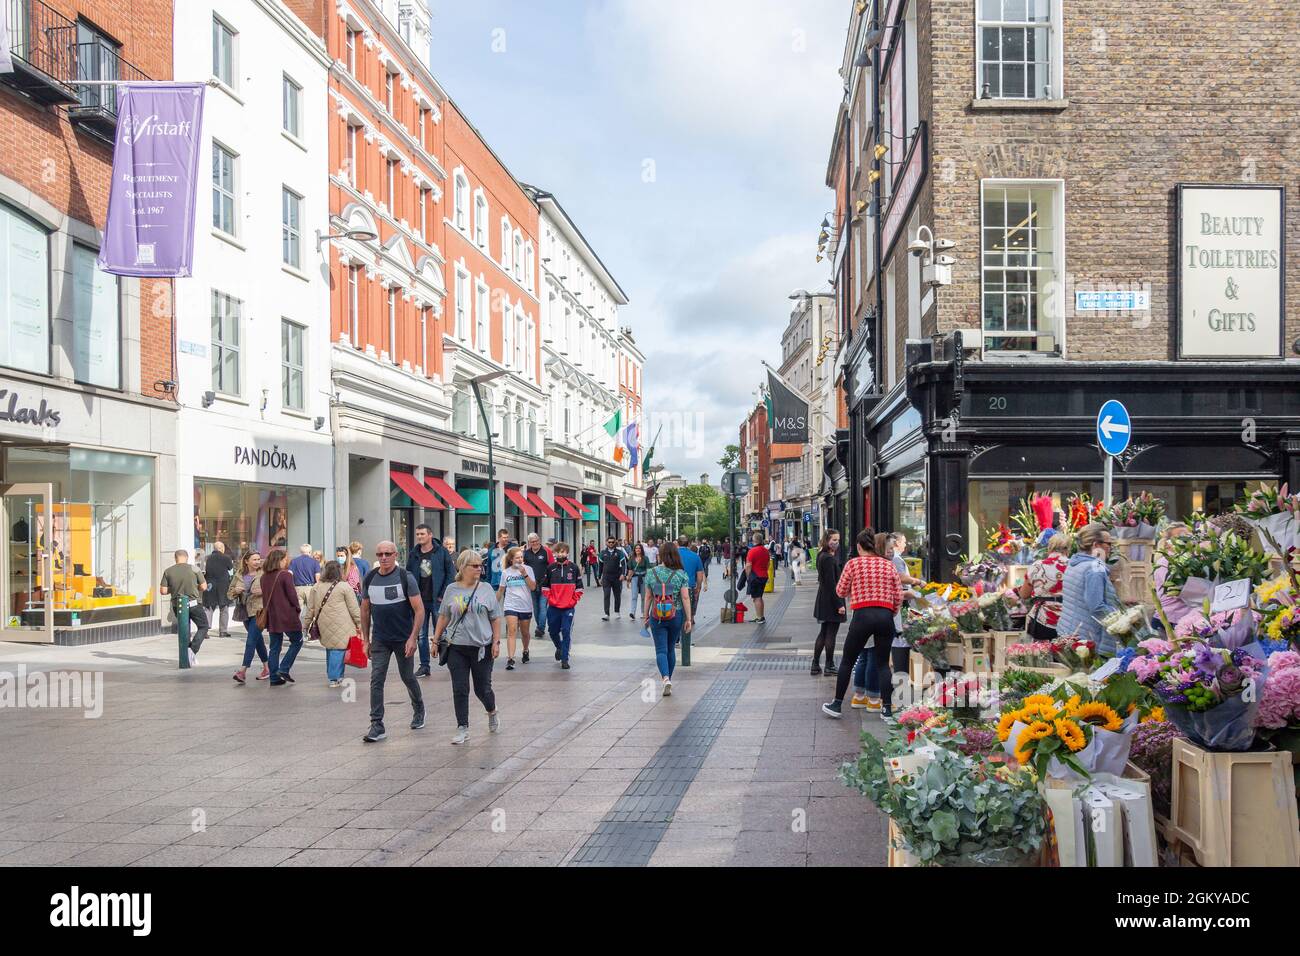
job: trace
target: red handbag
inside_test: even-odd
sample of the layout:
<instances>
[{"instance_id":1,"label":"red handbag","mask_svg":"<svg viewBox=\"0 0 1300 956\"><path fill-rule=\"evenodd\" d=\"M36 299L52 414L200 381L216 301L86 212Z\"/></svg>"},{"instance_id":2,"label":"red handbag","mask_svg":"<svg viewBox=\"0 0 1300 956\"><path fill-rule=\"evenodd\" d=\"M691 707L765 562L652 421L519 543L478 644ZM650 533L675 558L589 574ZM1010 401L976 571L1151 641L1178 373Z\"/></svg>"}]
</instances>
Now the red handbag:
<instances>
[{"instance_id":1,"label":"red handbag","mask_svg":"<svg viewBox=\"0 0 1300 956\"><path fill-rule=\"evenodd\" d=\"M345 664L364 669L369 663L363 640L359 634L355 634L350 637L348 647L345 654Z\"/></svg>"}]
</instances>

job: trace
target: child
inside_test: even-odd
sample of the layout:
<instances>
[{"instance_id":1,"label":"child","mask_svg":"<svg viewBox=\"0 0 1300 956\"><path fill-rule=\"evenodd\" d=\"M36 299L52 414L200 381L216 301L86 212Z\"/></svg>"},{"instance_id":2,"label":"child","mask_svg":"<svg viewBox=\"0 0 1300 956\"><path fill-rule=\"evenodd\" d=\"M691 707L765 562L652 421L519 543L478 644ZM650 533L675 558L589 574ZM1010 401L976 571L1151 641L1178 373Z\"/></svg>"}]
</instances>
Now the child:
<instances>
[{"instance_id":1,"label":"child","mask_svg":"<svg viewBox=\"0 0 1300 956\"><path fill-rule=\"evenodd\" d=\"M528 661L530 638L530 624L534 605L531 593L538 586L533 571L525 562L523 548L515 547L510 549L505 556L505 569L502 574L497 597L501 603L507 626L508 657L506 671L515 670L516 634L522 630L523 654L524 663Z\"/></svg>"},{"instance_id":2,"label":"child","mask_svg":"<svg viewBox=\"0 0 1300 956\"><path fill-rule=\"evenodd\" d=\"M541 585L548 607L548 630L556 649L555 659L561 662L562 669L570 669L569 658L571 642L571 629L574 611L583 591L582 573L569 559L569 546L561 541L555 548L556 561L548 567Z\"/></svg>"}]
</instances>

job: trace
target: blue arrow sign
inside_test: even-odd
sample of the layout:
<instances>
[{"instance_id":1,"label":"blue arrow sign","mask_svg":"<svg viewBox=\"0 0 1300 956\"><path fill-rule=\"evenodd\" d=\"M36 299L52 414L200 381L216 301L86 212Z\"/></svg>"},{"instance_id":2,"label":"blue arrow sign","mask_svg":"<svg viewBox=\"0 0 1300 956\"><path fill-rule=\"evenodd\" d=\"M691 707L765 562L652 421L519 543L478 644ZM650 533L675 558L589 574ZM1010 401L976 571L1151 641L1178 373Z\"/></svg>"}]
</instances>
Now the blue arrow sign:
<instances>
[{"instance_id":1,"label":"blue arrow sign","mask_svg":"<svg viewBox=\"0 0 1300 956\"><path fill-rule=\"evenodd\" d=\"M1110 456L1118 456L1126 450L1131 440L1131 421L1129 413L1123 404L1116 400L1108 400L1098 412L1096 430L1098 443L1103 451Z\"/></svg>"}]
</instances>

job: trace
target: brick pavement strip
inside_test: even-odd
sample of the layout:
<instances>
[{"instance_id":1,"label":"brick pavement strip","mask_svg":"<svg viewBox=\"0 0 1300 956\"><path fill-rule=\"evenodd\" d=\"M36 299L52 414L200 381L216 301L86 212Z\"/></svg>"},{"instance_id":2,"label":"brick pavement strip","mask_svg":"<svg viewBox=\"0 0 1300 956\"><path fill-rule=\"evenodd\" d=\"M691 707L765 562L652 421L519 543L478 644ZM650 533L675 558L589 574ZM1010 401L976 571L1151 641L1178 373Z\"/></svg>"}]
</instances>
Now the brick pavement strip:
<instances>
[{"instance_id":1,"label":"brick pavement strip","mask_svg":"<svg viewBox=\"0 0 1300 956\"><path fill-rule=\"evenodd\" d=\"M560 672L543 647L527 667L493 673L504 725L501 734L488 736L481 711L473 712L469 746L451 747L451 696L444 671L423 682L430 725L418 734L405 729L406 697L396 680L387 687L390 738L374 747L360 743L369 710L364 672L347 697L324 686L323 651L308 644L291 688L230 682L243 641L211 639L194 670L174 670L174 636L72 649L0 644L0 669L96 670L105 673L105 714L95 721L69 710L20 708L0 723L0 865L200 866L425 865L553 866L567 862L666 865L883 865L885 826L877 811L834 779L839 762L856 753L860 719L824 720L818 710L832 684L807 675L815 587L782 580L763 626L717 624L721 587L706 593L690 668L679 669L672 698L661 699L650 646L633 621L600 622L594 605L579 610L571 672Z\"/></svg>"}]
</instances>

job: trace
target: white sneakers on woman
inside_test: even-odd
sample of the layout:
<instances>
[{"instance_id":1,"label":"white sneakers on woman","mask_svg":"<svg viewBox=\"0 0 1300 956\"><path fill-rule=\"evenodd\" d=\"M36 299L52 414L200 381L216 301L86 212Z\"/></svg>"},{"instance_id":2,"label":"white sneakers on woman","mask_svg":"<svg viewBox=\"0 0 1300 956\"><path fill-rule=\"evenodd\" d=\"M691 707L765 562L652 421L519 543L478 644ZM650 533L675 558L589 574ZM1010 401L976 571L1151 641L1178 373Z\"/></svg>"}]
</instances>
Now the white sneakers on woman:
<instances>
[{"instance_id":1,"label":"white sneakers on woman","mask_svg":"<svg viewBox=\"0 0 1300 956\"><path fill-rule=\"evenodd\" d=\"M671 696L672 692L672 682L670 678L664 676L662 684L662 696L667 697Z\"/></svg>"},{"instance_id":2,"label":"white sneakers on woman","mask_svg":"<svg viewBox=\"0 0 1300 956\"><path fill-rule=\"evenodd\" d=\"M462 726L457 729L456 733L450 742L454 745L458 745L466 743L469 738L469 728L466 726Z\"/></svg>"}]
</instances>

